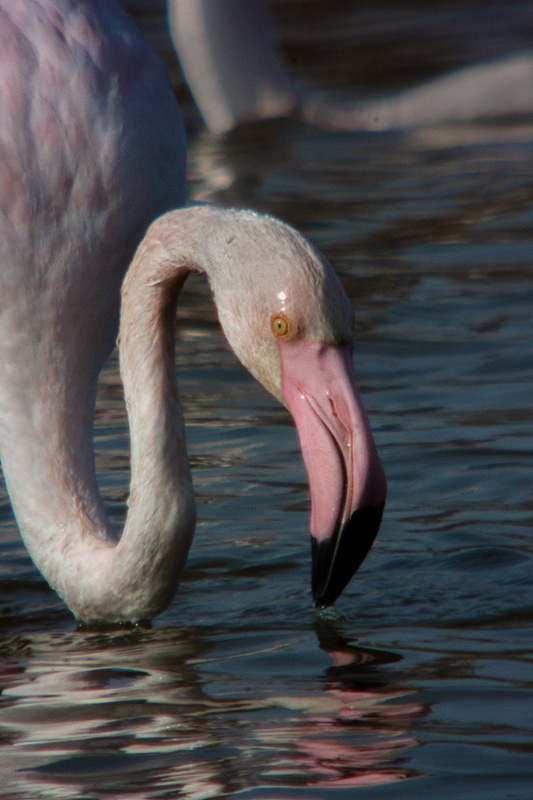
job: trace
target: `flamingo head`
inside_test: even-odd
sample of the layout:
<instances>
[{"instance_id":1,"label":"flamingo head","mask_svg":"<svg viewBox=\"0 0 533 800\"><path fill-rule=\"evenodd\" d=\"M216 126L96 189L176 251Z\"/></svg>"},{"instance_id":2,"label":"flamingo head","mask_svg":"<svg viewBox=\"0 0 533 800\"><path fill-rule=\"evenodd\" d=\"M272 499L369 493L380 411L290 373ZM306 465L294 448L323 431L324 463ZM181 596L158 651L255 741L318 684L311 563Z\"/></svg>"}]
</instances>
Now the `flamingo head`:
<instances>
[{"instance_id":1,"label":"flamingo head","mask_svg":"<svg viewBox=\"0 0 533 800\"><path fill-rule=\"evenodd\" d=\"M249 212L226 211L206 238L207 261L219 266L207 270L225 335L240 360L261 383L289 409L295 421L310 485L311 503L310 527L313 559L312 587L315 604L319 607L333 604L367 555L379 528L386 497L386 481L363 405L356 389L353 366L353 309L336 274L323 256L291 228L276 220Z\"/></svg>"}]
</instances>

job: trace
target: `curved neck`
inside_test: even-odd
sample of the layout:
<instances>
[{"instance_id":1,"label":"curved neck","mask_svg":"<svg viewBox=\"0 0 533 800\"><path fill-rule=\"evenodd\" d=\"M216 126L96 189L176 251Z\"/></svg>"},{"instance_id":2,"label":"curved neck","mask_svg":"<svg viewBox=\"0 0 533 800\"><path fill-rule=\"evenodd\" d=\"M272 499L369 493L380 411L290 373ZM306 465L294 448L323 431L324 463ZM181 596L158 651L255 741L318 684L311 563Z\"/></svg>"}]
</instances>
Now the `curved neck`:
<instances>
[{"instance_id":1,"label":"curved neck","mask_svg":"<svg viewBox=\"0 0 533 800\"><path fill-rule=\"evenodd\" d=\"M15 488L12 498L21 533L35 563L80 621L137 621L154 617L171 602L181 577L195 526L194 499L186 449L184 424L175 383L174 351L175 317L177 298L190 269L196 269L194 250L185 258L174 257L171 261L157 222L138 248L123 285L119 341L120 365L131 436L131 474L129 506L122 536L116 540L97 491L92 446L92 421L98 368L82 358L79 366L60 364L64 370L63 387L57 381L50 397L34 403L18 422L18 431L46 414L46 407L52 405L49 427L44 423L37 437L33 426L22 450L33 460L27 482ZM74 405L70 416L68 388L74 374L74 383L81 383L80 406ZM20 473L20 462L6 454L6 480L11 489L9 464L13 463L12 475ZM194 241L184 228L183 244ZM71 419L59 431L61 419ZM50 442L50 428L57 428ZM15 452L14 441L8 449Z\"/></svg>"},{"instance_id":2,"label":"curved neck","mask_svg":"<svg viewBox=\"0 0 533 800\"><path fill-rule=\"evenodd\" d=\"M180 291L190 270L173 265L172 276L166 277L168 263L161 247L152 248L149 237L138 250L123 285L119 339L120 369L130 428L131 476L128 512L123 535L116 549L116 558L125 577L124 602L131 605L130 615L139 617L138 607L142 606L142 618L150 619L167 606L175 594L186 560L195 527L195 504L186 446L185 427L176 387L174 353L176 307Z\"/></svg>"}]
</instances>

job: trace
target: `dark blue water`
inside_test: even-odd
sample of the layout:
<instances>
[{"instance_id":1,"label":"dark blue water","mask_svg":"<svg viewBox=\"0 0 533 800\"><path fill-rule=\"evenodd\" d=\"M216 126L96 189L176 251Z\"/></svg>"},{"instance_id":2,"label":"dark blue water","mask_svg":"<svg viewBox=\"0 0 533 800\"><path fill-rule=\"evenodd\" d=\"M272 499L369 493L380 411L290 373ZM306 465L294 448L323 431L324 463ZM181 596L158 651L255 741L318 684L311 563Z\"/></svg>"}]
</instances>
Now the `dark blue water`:
<instances>
[{"instance_id":1,"label":"dark blue water","mask_svg":"<svg viewBox=\"0 0 533 800\"><path fill-rule=\"evenodd\" d=\"M533 127L528 120L446 127L404 134L330 133L287 120L248 126L219 140L204 133L188 105L192 196L268 211L294 224L315 241L339 271L356 309L356 371L389 481L389 498L382 529L371 553L331 615L317 618L311 606L307 486L295 432L285 411L236 363L218 328L206 285L198 278L184 292L179 313L177 367L199 509L199 524L183 586L171 607L147 630L100 633L76 632L72 618L33 567L20 542L4 489L0 493L0 794L7 798L210 798L328 800L359 798L427 800L529 800L533 795L533 553L533 348ZM455 4L434 11L416 3L367 8L345 3L316 19L293 16L301 4L293 3L277 17L302 80L330 91L378 90L385 83L384 53L396 67L390 86L461 61L522 47L533 24L528 4ZM102 377L97 414L97 441L102 490L114 520L123 518L128 483L128 440L115 359ZM364 64L355 67L354 44L366 54Z\"/></svg>"}]
</instances>

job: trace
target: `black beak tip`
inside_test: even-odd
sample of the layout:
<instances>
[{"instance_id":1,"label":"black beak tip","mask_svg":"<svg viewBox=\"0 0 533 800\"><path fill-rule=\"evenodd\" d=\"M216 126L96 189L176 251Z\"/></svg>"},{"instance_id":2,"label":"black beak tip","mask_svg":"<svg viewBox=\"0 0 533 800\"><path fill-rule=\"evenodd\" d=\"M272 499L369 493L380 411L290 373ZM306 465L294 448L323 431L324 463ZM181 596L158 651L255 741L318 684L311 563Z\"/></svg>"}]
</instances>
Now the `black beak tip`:
<instances>
[{"instance_id":1,"label":"black beak tip","mask_svg":"<svg viewBox=\"0 0 533 800\"><path fill-rule=\"evenodd\" d=\"M343 529L331 537L320 541L312 538L312 587L314 603L316 608L328 607L334 604L369 552L378 532L384 508L366 507L355 511Z\"/></svg>"}]
</instances>

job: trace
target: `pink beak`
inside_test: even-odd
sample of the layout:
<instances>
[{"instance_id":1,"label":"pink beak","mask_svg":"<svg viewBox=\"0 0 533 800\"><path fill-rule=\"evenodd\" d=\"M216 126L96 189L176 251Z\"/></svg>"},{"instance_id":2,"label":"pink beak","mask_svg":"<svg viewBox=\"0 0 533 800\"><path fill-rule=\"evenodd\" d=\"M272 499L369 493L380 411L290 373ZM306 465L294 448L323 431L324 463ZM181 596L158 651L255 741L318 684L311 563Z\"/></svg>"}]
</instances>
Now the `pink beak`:
<instances>
[{"instance_id":1,"label":"pink beak","mask_svg":"<svg viewBox=\"0 0 533 800\"><path fill-rule=\"evenodd\" d=\"M377 452L366 413L355 386L352 345L338 347L302 340L279 340L282 377L282 392L295 421L310 485L311 499L311 515L310 528L312 539L313 569L312 579L313 597L317 607L333 604L367 555L378 532L386 499L386 480Z\"/></svg>"}]
</instances>

